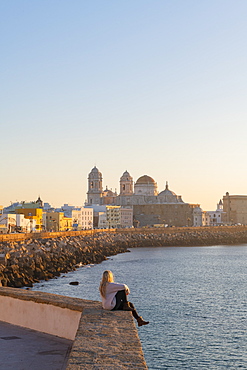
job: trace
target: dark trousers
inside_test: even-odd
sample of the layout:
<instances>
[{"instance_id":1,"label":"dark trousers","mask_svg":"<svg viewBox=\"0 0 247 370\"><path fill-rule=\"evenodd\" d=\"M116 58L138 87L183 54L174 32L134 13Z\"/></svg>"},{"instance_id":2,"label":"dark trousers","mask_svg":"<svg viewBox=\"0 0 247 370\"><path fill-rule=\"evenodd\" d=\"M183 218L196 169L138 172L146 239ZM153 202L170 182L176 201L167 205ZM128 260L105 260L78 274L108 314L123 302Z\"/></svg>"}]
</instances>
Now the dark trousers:
<instances>
[{"instance_id":1,"label":"dark trousers","mask_svg":"<svg viewBox=\"0 0 247 370\"><path fill-rule=\"evenodd\" d=\"M124 303L128 302L127 301L127 297L125 291L126 290L121 290L116 293L116 304L114 308L111 310L123 310ZM139 315L138 315L136 310L134 306L131 302L129 302L129 306L134 309L131 311L134 318L137 319L139 318Z\"/></svg>"}]
</instances>

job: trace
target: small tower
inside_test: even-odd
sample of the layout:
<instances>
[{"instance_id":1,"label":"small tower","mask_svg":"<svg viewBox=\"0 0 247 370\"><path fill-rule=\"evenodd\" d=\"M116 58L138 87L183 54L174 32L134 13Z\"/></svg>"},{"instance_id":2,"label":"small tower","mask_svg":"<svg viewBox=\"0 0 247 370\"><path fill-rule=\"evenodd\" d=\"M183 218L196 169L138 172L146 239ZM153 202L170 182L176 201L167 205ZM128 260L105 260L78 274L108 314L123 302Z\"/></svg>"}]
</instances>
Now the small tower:
<instances>
[{"instance_id":1,"label":"small tower","mask_svg":"<svg viewBox=\"0 0 247 370\"><path fill-rule=\"evenodd\" d=\"M220 200L218 204L217 203L217 207L216 211L223 211L223 203L221 199Z\"/></svg>"},{"instance_id":2,"label":"small tower","mask_svg":"<svg viewBox=\"0 0 247 370\"><path fill-rule=\"evenodd\" d=\"M43 208L43 202L40 197L41 196L39 196L35 203L37 204L39 208Z\"/></svg>"},{"instance_id":3,"label":"small tower","mask_svg":"<svg viewBox=\"0 0 247 370\"><path fill-rule=\"evenodd\" d=\"M101 204L101 199L103 194L102 181L102 175L100 171L95 166L91 171L88 176L88 184L87 201L88 205L95 204Z\"/></svg>"},{"instance_id":4,"label":"small tower","mask_svg":"<svg viewBox=\"0 0 247 370\"><path fill-rule=\"evenodd\" d=\"M128 172L129 171L125 171L121 177L120 180L120 196L129 196L133 195L133 179Z\"/></svg>"}]
</instances>

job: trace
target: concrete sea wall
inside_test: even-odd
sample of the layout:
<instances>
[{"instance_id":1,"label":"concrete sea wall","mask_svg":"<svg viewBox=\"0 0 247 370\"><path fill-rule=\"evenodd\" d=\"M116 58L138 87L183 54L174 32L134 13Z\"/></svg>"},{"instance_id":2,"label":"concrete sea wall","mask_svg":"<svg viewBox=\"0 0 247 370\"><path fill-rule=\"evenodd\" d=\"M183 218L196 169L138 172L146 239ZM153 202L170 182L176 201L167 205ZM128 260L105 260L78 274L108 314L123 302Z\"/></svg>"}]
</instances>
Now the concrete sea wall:
<instances>
[{"instance_id":1,"label":"concrete sea wall","mask_svg":"<svg viewBox=\"0 0 247 370\"><path fill-rule=\"evenodd\" d=\"M68 370L113 369L133 369L146 370L147 368L137 331L134 321L130 312L118 311L108 311L102 310L100 302L68 297L52 294L12 288L0 287L0 321L4 322L71 340L72 346L66 369ZM47 369L47 365L43 357L42 368Z\"/></svg>"},{"instance_id":2,"label":"concrete sea wall","mask_svg":"<svg viewBox=\"0 0 247 370\"><path fill-rule=\"evenodd\" d=\"M247 227L216 227L212 228L174 228L152 229L136 229L114 230L102 232L82 232L47 234L32 235L27 238L16 234L17 241L12 234L9 241L6 235L0 245L0 252L1 256L0 265L0 279L3 286L16 287L32 287L34 283L43 280L47 280L59 275L75 269L79 264L84 265L92 263L100 263L109 256L125 252L130 248L136 247L169 246L189 246L226 245L247 243Z\"/></svg>"}]
</instances>

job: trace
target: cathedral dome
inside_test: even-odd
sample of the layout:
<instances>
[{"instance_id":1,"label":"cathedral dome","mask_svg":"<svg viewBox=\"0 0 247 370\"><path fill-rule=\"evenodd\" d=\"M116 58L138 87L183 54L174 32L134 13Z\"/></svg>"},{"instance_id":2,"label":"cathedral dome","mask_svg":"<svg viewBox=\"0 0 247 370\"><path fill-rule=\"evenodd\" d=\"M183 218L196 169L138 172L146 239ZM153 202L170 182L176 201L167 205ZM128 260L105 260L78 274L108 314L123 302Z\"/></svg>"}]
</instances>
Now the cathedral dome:
<instances>
[{"instance_id":1,"label":"cathedral dome","mask_svg":"<svg viewBox=\"0 0 247 370\"><path fill-rule=\"evenodd\" d=\"M107 185L106 188L103 192L103 196L108 197L115 197L117 195L116 192L111 191L113 190L108 189Z\"/></svg>"},{"instance_id":2,"label":"cathedral dome","mask_svg":"<svg viewBox=\"0 0 247 370\"><path fill-rule=\"evenodd\" d=\"M169 190L168 185L168 183L166 183L166 187L165 190L164 190L158 194L159 200L160 198L161 203L183 203L181 196L177 196L173 191Z\"/></svg>"},{"instance_id":3,"label":"cathedral dome","mask_svg":"<svg viewBox=\"0 0 247 370\"><path fill-rule=\"evenodd\" d=\"M147 175L144 175L140 177L136 182L136 184L156 184L154 180L154 179Z\"/></svg>"},{"instance_id":4,"label":"cathedral dome","mask_svg":"<svg viewBox=\"0 0 247 370\"><path fill-rule=\"evenodd\" d=\"M157 189L157 185L153 178L149 177L151 176L143 175L137 180L134 186L134 191L135 195L142 195L155 196L158 194Z\"/></svg>"},{"instance_id":5,"label":"cathedral dome","mask_svg":"<svg viewBox=\"0 0 247 370\"><path fill-rule=\"evenodd\" d=\"M176 196L174 197L178 196L172 191L168 189L166 189L164 190L157 195L160 196Z\"/></svg>"}]
</instances>

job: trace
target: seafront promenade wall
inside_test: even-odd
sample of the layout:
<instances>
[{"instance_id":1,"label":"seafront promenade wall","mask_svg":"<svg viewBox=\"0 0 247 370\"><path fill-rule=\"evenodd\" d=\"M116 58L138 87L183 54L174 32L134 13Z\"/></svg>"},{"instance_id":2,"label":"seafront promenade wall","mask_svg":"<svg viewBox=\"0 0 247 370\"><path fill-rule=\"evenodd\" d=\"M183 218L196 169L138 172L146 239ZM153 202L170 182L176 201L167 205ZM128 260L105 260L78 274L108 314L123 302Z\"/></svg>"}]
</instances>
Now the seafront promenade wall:
<instances>
[{"instance_id":1,"label":"seafront promenade wall","mask_svg":"<svg viewBox=\"0 0 247 370\"><path fill-rule=\"evenodd\" d=\"M84 265L92 263L100 263L109 256L128 251L129 248L139 247L166 246L189 246L226 245L247 243L247 227L240 226L238 227L176 228L106 230L81 231L54 233L47 233L26 235L26 234L1 235L2 239L0 242L0 279L3 286L16 287L32 287L33 283L49 279L77 268L80 265Z\"/></svg>"},{"instance_id":2,"label":"seafront promenade wall","mask_svg":"<svg viewBox=\"0 0 247 370\"><path fill-rule=\"evenodd\" d=\"M137 330L130 312L118 311L106 311L101 308L100 302L68 297L52 294L12 288L0 287L0 321L4 322L71 340L72 347L69 356L66 370L113 369L122 369L147 370L147 368ZM47 369L47 364L43 358L42 368Z\"/></svg>"}]
</instances>

